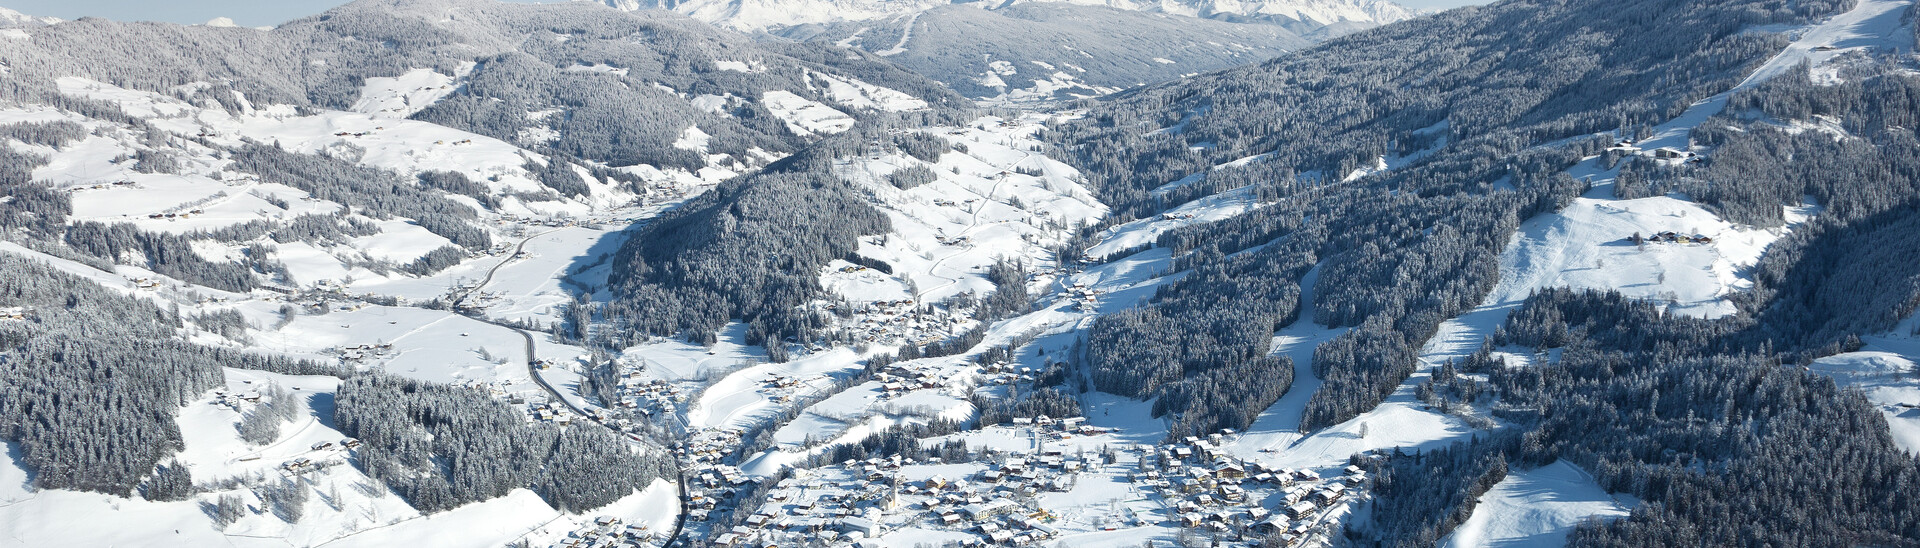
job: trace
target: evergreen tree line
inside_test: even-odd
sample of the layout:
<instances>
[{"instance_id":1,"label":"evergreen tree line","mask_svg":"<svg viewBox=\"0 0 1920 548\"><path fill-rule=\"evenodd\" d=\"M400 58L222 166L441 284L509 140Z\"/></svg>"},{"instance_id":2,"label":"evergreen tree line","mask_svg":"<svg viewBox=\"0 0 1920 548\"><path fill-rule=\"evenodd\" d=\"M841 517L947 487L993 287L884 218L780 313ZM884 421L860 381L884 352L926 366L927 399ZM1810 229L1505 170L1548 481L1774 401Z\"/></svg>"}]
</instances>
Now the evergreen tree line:
<instances>
[{"instance_id":1,"label":"evergreen tree line","mask_svg":"<svg viewBox=\"0 0 1920 548\"><path fill-rule=\"evenodd\" d=\"M30 309L28 320L0 322L0 436L19 444L23 465L33 471L33 484L39 488L84 490L127 496L156 470L156 464L184 447L175 415L181 406L223 383L222 366L296 374L342 374L335 366L189 344L176 337L185 326L177 311L163 310L148 300L108 292L91 281L14 255L0 255L0 303ZM163 476L161 492L178 493L177 476Z\"/></svg>"},{"instance_id":2,"label":"evergreen tree line","mask_svg":"<svg viewBox=\"0 0 1920 548\"><path fill-rule=\"evenodd\" d=\"M817 276L829 261L854 254L860 236L887 232L891 226L886 216L855 195L849 184L818 171L798 173L767 173L729 181L653 221L615 255L615 271L608 283L617 297L604 311L618 325L645 335L670 336L684 334L697 341L708 342L729 319L737 318L750 324L750 344L777 344L789 336L804 344L814 340L830 323L828 318L804 305L824 294Z\"/></svg>"},{"instance_id":3,"label":"evergreen tree line","mask_svg":"<svg viewBox=\"0 0 1920 548\"><path fill-rule=\"evenodd\" d=\"M1562 349L1558 362L1516 369L1492 365L1484 347L1467 364L1490 375L1494 414L1519 427L1489 449L1527 468L1566 458L1594 473L1602 487L1645 500L1626 519L1581 524L1570 538L1570 546L1728 545L1904 546L1920 540L1920 503L1912 489L1920 480L1920 462L1892 441L1884 415L1859 392L1791 365L1862 347L1858 335L1885 331L1914 312L1912 244L1917 237L1914 138L1907 113L1883 113L1875 103L1883 101L1898 108L1913 95L1914 79L1883 67L1854 67L1846 85L1815 86L1801 68L1736 96L1727 112L1695 130L1695 141L1713 146L1704 163L1668 168L1635 163L1622 171L1625 197L1687 191L1730 219L1762 226L1778 225L1782 208L1812 196L1822 213L1772 245L1754 270L1755 289L1734 295L1740 313L1711 321L1671 314L1662 304L1606 292L1557 289L1535 292L1496 332L1492 344ZM1378 544L1420 544L1458 523L1464 504L1403 517L1426 525L1349 532ZM1814 130L1796 136L1774 125L1780 122L1811 123L1815 114L1837 122L1850 136L1841 140ZM1480 473L1469 464L1424 471L1423 482L1461 482ZM1378 507L1412 508L1433 497L1376 489Z\"/></svg>"},{"instance_id":4,"label":"evergreen tree line","mask_svg":"<svg viewBox=\"0 0 1920 548\"><path fill-rule=\"evenodd\" d=\"M630 447L619 435L597 424L583 423L567 427L531 422L507 404L476 390L378 374L360 374L342 383L336 397L335 420L341 431L366 443L357 455L361 469L426 514L501 496L516 488L530 488L555 508L576 513L600 507L650 485L655 478L674 475L674 464L665 451L654 446L643 452Z\"/></svg>"},{"instance_id":5,"label":"evergreen tree line","mask_svg":"<svg viewBox=\"0 0 1920 548\"><path fill-rule=\"evenodd\" d=\"M1788 42L1779 34L1746 31L1755 24L1808 22L1852 6L1848 1L1725 0L1679 3L1642 0L1623 3L1580 0L1569 2L1513 2L1449 12L1348 35L1265 63L1143 88L1092 108L1088 116L1057 126L1048 135L1094 183L1101 200L1123 219L1146 217L1156 211L1153 189L1198 173L1204 186L1211 167L1266 153L1236 175L1275 181L1291 180L1296 172L1314 179L1338 180L1384 156L1394 157L1437 148L1450 148L1505 132L1523 146L1607 130L1658 124L1680 113L1697 100L1729 88Z\"/></svg>"},{"instance_id":6,"label":"evergreen tree line","mask_svg":"<svg viewBox=\"0 0 1920 548\"><path fill-rule=\"evenodd\" d=\"M233 152L232 157L236 169L257 175L266 181L282 183L308 192L316 198L342 204L353 212L376 219L409 218L423 228L463 248L476 250L489 248L493 243L487 229L475 224L479 214L473 208L383 170L359 166L346 160L326 156L288 153L277 146L253 143Z\"/></svg>"},{"instance_id":7,"label":"evergreen tree line","mask_svg":"<svg viewBox=\"0 0 1920 548\"><path fill-rule=\"evenodd\" d=\"M1493 440L1475 439L1435 451L1406 453L1397 448L1385 460L1353 459L1351 463L1363 466L1370 473L1372 483L1367 491L1374 497L1372 518L1363 526L1349 528L1349 537L1361 537L1363 546L1372 544L1405 547L1435 546L1451 531L1469 518L1481 496L1508 475L1507 452L1518 443L1513 435L1496 435Z\"/></svg>"},{"instance_id":8,"label":"evergreen tree line","mask_svg":"<svg viewBox=\"0 0 1920 548\"><path fill-rule=\"evenodd\" d=\"M1844 3L1636 2L1626 5L1588 0L1554 5L1512 1L1357 33L1295 56L1126 94L1050 131L1047 137L1095 182L1094 187L1122 220L1172 205L1156 199L1154 188L1198 173L1198 179L1168 193L1217 191L1227 184L1254 183L1257 196L1278 202L1225 221L1189 227L1164 235L1159 244L1187 254L1175 266L1193 272L1163 289L1146 309L1103 318L1088 336L1088 358L1098 388L1130 396L1158 395L1160 385L1264 357L1273 330L1299 318L1297 282L1313 264L1323 267L1313 308L1315 322L1356 328L1317 349L1314 370L1325 381L1306 407L1304 430L1336 424L1374 407L1416 368L1416 351L1445 319L1477 305L1497 280L1497 256L1522 219L1557 209L1587 189L1563 173L1581 157L1600 153L1611 141L1581 134L1651 125L1732 84L1786 43L1782 36L1742 31L1752 23L1805 21L1845 8ZM1270 367L1261 396L1217 406L1217 425L1232 426L1284 392L1290 368ZM1367 177L1356 171L1379 160L1419 153L1410 164ZM1225 171L1221 186L1210 186L1211 166L1257 155L1265 157Z\"/></svg>"}]
</instances>

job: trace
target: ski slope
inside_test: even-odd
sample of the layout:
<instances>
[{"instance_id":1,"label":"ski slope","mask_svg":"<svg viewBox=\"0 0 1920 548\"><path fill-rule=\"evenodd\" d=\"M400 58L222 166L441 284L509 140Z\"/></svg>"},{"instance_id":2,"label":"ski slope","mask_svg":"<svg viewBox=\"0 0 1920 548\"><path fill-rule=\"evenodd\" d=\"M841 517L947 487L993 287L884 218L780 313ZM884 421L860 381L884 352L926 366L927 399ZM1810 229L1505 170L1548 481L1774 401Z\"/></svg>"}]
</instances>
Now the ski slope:
<instances>
[{"instance_id":1,"label":"ski slope","mask_svg":"<svg viewBox=\"0 0 1920 548\"><path fill-rule=\"evenodd\" d=\"M1860 389L1867 400L1880 409L1888 424L1890 432L1896 444L1910 452L1920 453L1920 364L1920 341L1909 335L1890 334L1865 338L1866 347L1860 351L1840 354L1815 360L1810 367L1812 372L1830 377L1840 384Z\"/></svg>"},{"instance_id":2,"label":"ski slope","mask_svg":"<svg viewBox=\"0 0 1920 548\"><path fill-rule=\"evenodd\" d=\"M1439 545L1444 548L1553 548L1563 546L1574 527L1585 520L1624 517L1636 503L1630 496L1609 494L1598 485L1590 474L1568 461L1560 460L1546 466L1529 470L1513 471L1481 496L1469 519L1454 529Z\"/></svg>"},{"instance_id":3,"label":"ski slope","mask_svg":"<svg viewBox=\"0 0 1920 548\"><path fill-rule=\"evenodd\" d=\"M1183 227L1214 222L1237 216L1262 206L1253 194L1253 188L1249 186L1230 190L1217 194L1196 199L1162 213L1156 217L1135 220L1112 228L1102 235L1100 242L1086 251L1088 257L1099 258L1142 246L1154 244L1161 235ZM1174 186L1182 183L1176 182L1168 186Z\"/></svg>"}]
</instances>

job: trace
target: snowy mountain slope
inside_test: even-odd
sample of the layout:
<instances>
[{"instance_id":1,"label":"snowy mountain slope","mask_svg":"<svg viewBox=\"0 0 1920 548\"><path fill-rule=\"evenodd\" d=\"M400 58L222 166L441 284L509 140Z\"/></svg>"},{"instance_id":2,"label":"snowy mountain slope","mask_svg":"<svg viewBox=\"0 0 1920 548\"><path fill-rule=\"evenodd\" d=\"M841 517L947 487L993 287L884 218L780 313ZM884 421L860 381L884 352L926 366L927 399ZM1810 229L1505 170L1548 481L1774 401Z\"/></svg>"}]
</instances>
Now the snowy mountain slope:
<instances>
[{"instance_id":1,"label":"snowy mountain slope","mask_svg":"<svg viewBox=\"0 0 1920 548\"><path fill-rule=\"evenodd\" d=\"M455 249L471 254L493 251L484 243L560 216L584 221L652 194L667 199L774 161L812 138L878 112L924 109L958 100L932 83L880 64L804 46L782 46L780 54L680 17L654 13L631 15L586 5L522 6L467 0L368 1L267 31L120 23L98 20L29 27L22 38L1 44L19 87L6 118L39 123L67 119L97 133L70 144L20 144L22 151L47 157L32 175L73 194L73 221L125 224L139 230L190 236L196 253L216 262L241 260L254 235L213 243L198 231L250 230L334 216L353 233L324 239L279 236L267 247L287 269L282 283L298 286L324 281L389 282L453 265ZM228 155L258 144L325 159L300 162L359 165L405 179L440 176L444 203L424 205L454 218L423 218L422 206L400 216L332 191L256 174L258 168ZM361 35L391 31L379 24L400 25L419 39L403 47L366 50ZM597 25L576 40L529 24L583 18ZM701 66L648 65L668 51L697 55ZM202 57L242 49L257 53L236 64L205 63ZM42 105L75 99L107 110L81 113ZM395 272L437 253L423 272ZM139 60L105 54L116 47L141 52ZM604 102L556 95L607 93ZM867 80L934 94L921 97ZM783 127L764 122L783 117L795 121ZM714 92L685 94L674 87ZM632 92L648 100L619 99ZM113 73L114 85L96 78Z\"/></svg>"},{"instance_id":2,"label":"snowy mountain slope","mask_svg":"<svg viewBox=\"0 0 1920 548\"><path fill-rule=\"evenodd\" d=\"M1498 353L1513 369L1464 377L1515 390L1443 407L1426 395L1448 361L1467 359L1528 292L1552 287L1622 288L1638 299L1673 293L1672 313L1707 316L1739 314L1724 298L1747 289L1761 251L1826 210L1781 205L1797 225L1760 230L1724 220L1732 213L1680 195L1615 200L1616 174L1595 155L1531 155L1535 138L1573 131L1551 123L1475 141L1490 93L1415 104L1439 110L1362 123L1412 130L1356 141L1349 161L1304 162L1287 147L1346 146L1288 132L1328 121L1285 109L1289 87L1395 102L1393 77L1362 94L1321 79L1370 69L1340 64L1276 86L1240 85L1217 75L1189 85L1220 85L1139 112L959 114L882 71L841 71L820 57L897 58L913 55L935 15L905 16L898 38L868 30L835 40L874 40L876 51L740 49L686 75L602 53L628 35L530 30L525 44L487 58L387 65L326 102L241 96L209 83L158 85L77 72L49 81L59 97L0 109L0 121L73 121L69 140L11 127L5 149L48 157L24 178L75 191L59 223L122 219L168 236L338 212L337 238L195 238L187 252L211 263L243 265L267 251L289 267L273 289L224 291L64 249L57 238L0 244L0 252L33 258L177 311L178 337L207 345L315 359L361 372L348 380L224 370L228 392L272 381L296 387L309 404L273 441L256 448L237 433L257 405L196 393L172 420L185 435L178 457L202 487L188 502L165 503L60 490L28 490L20 454L0 466L0 524L26 543L126 544L173 535L191 543L477 544L587 542L595 514L643 525L657 545L686 499L684 540L796 543L812 537L752 523L795 523L849 510L832 528L894 546L993 538L984 527L940 524L924 489L936 479L968 479L953 495L1017 501L1046 524L1007 527L1068 547L1202 542L1181 520L1235 522L1235 541L1326 545L1404 516L1365 513L1375 497L1403 497L1422 477L1370 483L1371 468L1401 447L1433 457L1450 444L1527 433L1537 409L1516 377L1554 388L1592 381L1634 414L1718 421L1721 401L1678 402L1579 377L1642 366L1639 359L1567 372L1560 351ZM426 515L384 491L372 453L312 448L349 430L333 405L373 371L449 384L483 402L510 401L514 421L609 424L634 437L674 439L687 493L663 479L593 510L557 509L546 494L519 488ZM1286 313L1181 316L1181 327L1216 332L1254 324L1265 358L1290 358L1292 386L1235 432L1188 430L1177 390L1136 399L1088 391L1087 339L1107 319L1154 307L1200 309L1249 299L1298 300ZM383 174L448 195L493 242L426 275L379 269L453 241L409 217L374 218L376 205L298 188L300 169L240 170L261 147ZM1582 517L1624 514L1584 471L1565 463L1513 472L1450 539L1464 545L1561 540ZM562 92L572 86L660 90L644 98L708 115L634 136L646 149L600 150L573 121L593 111ZM1814 368L1865 389L1907 444L1910 360L1893 341L1817 362ZM1381 370L1386 391L1355 414L1308 426L1328 392L1348 381L1340 343L1362 334L1364 349L1403 347L1409 374ZM1199 158L1212 163L1124 190L1103 163L1063 164L1077 150L1045 139L1072 122L1102 125L1145 140L1094 152L1129 169ZM1266 480L1224 481L1257 463L1320 489L1343 486L1305 517L1253 524L1251 510L1277 513L1307 492ZM340 465L298 475L304 520L273 506L281 461L309 455ZM381 9L469 24L505 13L463 2L406 2ZM1223 381L1197 376L1174 384L1238 399L1281 371L1255 370ZM1197 363L1244 349L1188 337L1153 359ZM1601 445L1568 449L1569 456L1609 455L1608 486L1648 448ZM634 323L695 311L716 322L647 336ZM1803 454L1783 453L1781 481L1838 470ZM1230 488L1184 491L1160 477L1209 476L1253 494L1229 503ZM1666 229L1715 240L1617 246L1628 233ZM1046 482L981 478L1024 457ZM1894 8L1866 2L1830 22L1883 21ZM460 117L497 102L516 112L504 126ZM222 494L249 506L232 526L213 522ZM40 195L1 185L0 213ZM652 271L682 276L636 290L619 282ZM92 514L123 524L60 538ZM1721 443L1679 448L1750 467L1748 455L1713 455ZM673 253L613 258L630 245L667 245ZM1853 125L1785 124L1845 139ZM1079 414L1088 428L1041 427L1035 422ZM1233 141L1233 134L1274 136L1282 150ZM1366 222L1293 229L1343 214ZM0 329L26 321L0 301ZM1324 232L1366 240L1344 253ZM1301 208L1316 199L1376 209ZM451 168L467 183L417 175ZM1553 456L1558 446L1526 448L1530 460ZM1240 117L1223 131L1211 106ZM771 167L708 192L712 181ZM856 227L852 230L780 232L781 227ZM889 512L899 489L914 510ZM1748 385L1803 387L1774 376ZM1456 143L1501 155L1463 157ZM552 85L512 88L523 75ZM1565 190L1591 174L1595 190ZM1324 110L1378 113L1374 104ZM1180 292L1227 289L1179 302ZM1866 504L1902 509L1890 495ZM1685 479L1688 462L1661 477ZM1432 272L1460 273L1422 286Z\"/></svg>"},{"instance_id":3,"label":"snowy mountain slope","mask_svg":"<svg viewBox=\"0 0 1920 548\"><path fill-rule=\"evenodd\" d=\"M873 239L862 242L859 254L889 263L902 284L918 290L904 296L919 302L940 302L961 293L986 294L994 289L984 275L988 265L1001 258L1030 262L1046 261L1058 228L1096 220L1106 211L1077 180L1075 170L1030 149L1041 144L1034 136L1045 117L1031 116L1016 119L980 118L961 128L932 127L919 130L948 142L961 144L966 152L947 152L931 163L899 152L874 159L856 159L847 169L850 176L880 197L879 207L892 218L893 230L880 245ZM902 191L887 180L892 173L917 166L932 171L935 180ZM864 295L854 293L846 297L863 300Z\"/></svg>"},{"instance_id":4,"label":"snowy mountain slope","mask_svg":"<svg viewBox=\"0 0 1920 548\"><path fill-rule=\"evenodd\" d=\"M887 65L806 46L760 47L740 36L662 12L623 13L583 3L543 5L506 4L484 0L365 0L267 31L116 23L99 19L23 30L29 37L0 44L16 76L40 93L52 92L54 79L71 76L114 81L115 85L147 91L168 91L185 84L208 94L203 101L233 104L232 88L194 82L234 82L252 103L306 105L426 120L539 149L622 166L645 163L694 171L705 162L661 145L694 124L713 137L711 154L725 154L747 166L765 162L752 149L778 154L791 152L800 141L782 129L741 120L731 110L761 111L749 104L691 105L701 95L757 99L764 91L783 89L815 100L824 98L807 82L809 74L823 74L902 92L946 106L959 104L936 85ZM621 145L595 141L611 127L629 134ZM224 52L244 50L253 54L233 63L213 62ZM395 33L408 36L393 48L369 47ZM746 75L725 69L736 64L761 67ZM203 46L191 50L171 45L192 42ZM116 56L119 49L141 52L136 56ZM178 77L156 68L178 67ZM373 95L360 97L369 84Z\"/></svg>"},{"instance_id":5,"label":"snowy mountain slope","mask_svg":"<svg viewBox=\"0 0 1920 548\"><path fill-rule=\"evenodd\" d=\"M597 405L585 395L586 349L512 327L554 324L576 291L592 292L593 278L569 279L603 261L624 231L729 177L762 166L809 144L812 136L775 125L761 97L789 97L838 112L841 125L884 113L949 107L963 102L929 81L877 62L805 45L766 49L675 15L625 15L589 5L515 6L484 1L361 2L271 31L85 21L10 29L0 50L11 83L0 106L8 164L0 202L7 215L5 253L43 262L184 314L177 338L200 345L304 359L332 371L385 374L465 387L538 423L534 408L575 409ZM132 544L173 537L199 545L268 538L296 545L434 540L462 544L557 541L601 512L665 536L679 511L673 482L606 496L611 504L557 509L553 493L515 490L423 517L417 500L389 495L384 477L351 452L327 453L327 471L283 475L280 467L318 441L338 441L331 376L296 385L315 402L278 440L259 446L234 438L247 407L223 408L199 394L177 414L184 441L155 455L194 475L189 500L165 503L11 484L1 520L11 537L31 543ZM609 446L648 459L665 454L637 430ZM239 496L238 521L216 521L211 509L229 495ZM73 517L82 514L120 524L75 535ZM20 310L9 297L0 321L12 333ZM23 457L14 455L4 476L27 477ZM261 381L254 371L228 370L228 382ZM698 63L669 69L651 61L667 56ZM306 493L293 507L262 499ZM139 413L167 419L162 405ZM0 361L14 363L12 338ZM636 132L609 137L608 125ZM620 99L631 90L648 101Z\"/></svg>"},{"instance_id":6,"label":"snowy mountain slope","mask_svg":"<svg viewBox=\"0 0 1920 548\"><path fill-rule=\"evenodd\" d=\"M1256 62L1307 46L1309 42L1288 30L1271 25L1237 23L1097 6L1038 2L983 9L970 5L937 6L908 15L879 19L799 25L771 31L783 37L863 49L942 82L964 95L977 98L1046 99L1092 96L1139 85L1175 79L1183 75Z\"/></svg>"},{"instance_id":7,"label":"snowy mountain slope","mask_svg":"<svg viewBox=\"0 0 1920 548\"><path fill-rule=\"evenodd\" d=\"M1147 1L1123 0L1026 0L1002 3L990 9L1000 9L1027 4L1055 3L1113 8L1122 10L1234 21L1278 23L1307 27L1294 29L1303 33L1319 27L1338 24L1382 25L1417 16L1414 10L1382 0L1169 0ZM961 4L947 0L917 0L901 2L860 0L604 0L609 5L623 10L668 9L705 21L743 30L760 30L787 26L848 21L869 21L923 12L940 6Z\"/></svg>"},{"instance_id":8,"label":"snowy mountain slope","mask_svg":"<svg viewBox=\"0 0 1920 548\"><path fill-rule=\"evenodd\" d=\"M1624 516L1634 506L1630 497L1624 502L1600 489L1592 476L1577 466L1563 460L1540 468L1513 472L1482 496L1471 517L1440 544L1449 548L1470 548L1492 546L1528 546L1549 547L1564 546L1571 528L1586 520Z\"/></svg>"},{"instance_id":9,"label":"snowy mountain slope","mask_svg":"<svg viewBox=\"0 0 1920 548\"><path fill-rule=\"evenodd\" d=\"M1465 345L1478 345L1530 292L1557 287L1619 291L1629 296L1668 303L1670 311L1691 316L1718 317L1735 313L1729 297L1753 284L1747 271L1774 240L1820 211L1812 204L1784 208L1788 226L1766 229L1733 225L1682 195L1619 200L1613 195L1619 169L1608 169L1596 159L1588 159L1568 170L1568 175L1593 184L1593 189L1560 210L1525 221L1500 257L1501 280L1480 307L1448 322L1470 333ZM1734 92L1751 88L1804 62L1815 68L1832 59L1842 48L1911 47L1911 33L1900 32L1899 8L1904 2L1869 0L1824 21L1792 30L1798 38L1732 88L1691 105L1681 114L1648 130L1653 136L1636 144L1637 150L1686 149L1690 143L1687 134L1721 112ZM1634 244L1624 238L1663 232L1709 236L1713 244ZM1464 345L1458 354L1472 350Z\"/></svg>"},{"instance_id":10,"label":"snowy mountain slope","mask_svg":"<svg viewBox=\"0 0 1920 548\"><path fill-rule=\"evenodd\" d=\"M338 379L279 375L230 369L224 394L242 394L272 383L304 394L308 414L283 427L283 436L266 446L253 447L233 434L245 403L233 404L233 398L212 395L189 403L178 418L189 445L179 461L193 469L199 481L219 486L192 500L173 502L103 499L97 495L57 490L22 491L28 473L10 459L0 465L0 499L9 504L0 517L0 527L17 541L28 544L159 545L180 543L219 544L268 541L307 546L338 542L379 546L409 538L412 542L482 544L521 539L537 543L556 541L594 518L555 511L529 490L444 513L424 516L348 463L349 452L337 450L314 451L308 448L316 442L337 442L344 437L333 428L330 404ZM598 511L658 530L671 529L676 501L671 484L662 483ZM273 514L272 504L255 496L256 490L289 481L305 483L315 494L302 504L304 518L290 525ZM221 528L208 510L221 495L238 495L260 512ZM291 477L276 469L285 461L304 457L331 463L325 470Z\"/></svg>"}]
</instances>

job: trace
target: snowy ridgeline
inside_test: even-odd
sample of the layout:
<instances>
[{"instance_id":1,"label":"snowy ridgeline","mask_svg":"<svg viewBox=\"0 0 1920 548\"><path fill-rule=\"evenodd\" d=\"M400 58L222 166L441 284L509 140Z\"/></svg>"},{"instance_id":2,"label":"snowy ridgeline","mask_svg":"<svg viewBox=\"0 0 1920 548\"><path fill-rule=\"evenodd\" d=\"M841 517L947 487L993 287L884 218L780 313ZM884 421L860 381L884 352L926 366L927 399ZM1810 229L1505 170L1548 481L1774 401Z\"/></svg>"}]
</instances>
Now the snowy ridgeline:
<instances>
[{"instance_id":1,"label":"snowy ridgeline","mask_svg":"<svg viewBox=\"0 0 1920 548\"><path fill-rule=\"evenodd\" d=\"M1130 0L1031 0L994 6L1001 9L1027 3L1096 6L1149 13L1237 21L1251 20L1278 23L1293 23L1314 27L1340 24L1369 26L1385 24L1417 16L1415 10L1391 2L1375 0L1267 0L1221 4L1187 0L1166 2L1142 2ZM910 2L891 2L872 0L802 0L749 4L736 0L707 0L667 3L650 0L601 0L608 5L628 11L664 7L701 20L743 30L761 30L787 26L852 21L870 21L907 16L954 3L949 0L918 0Z\"/></svg>"}]
</instances>

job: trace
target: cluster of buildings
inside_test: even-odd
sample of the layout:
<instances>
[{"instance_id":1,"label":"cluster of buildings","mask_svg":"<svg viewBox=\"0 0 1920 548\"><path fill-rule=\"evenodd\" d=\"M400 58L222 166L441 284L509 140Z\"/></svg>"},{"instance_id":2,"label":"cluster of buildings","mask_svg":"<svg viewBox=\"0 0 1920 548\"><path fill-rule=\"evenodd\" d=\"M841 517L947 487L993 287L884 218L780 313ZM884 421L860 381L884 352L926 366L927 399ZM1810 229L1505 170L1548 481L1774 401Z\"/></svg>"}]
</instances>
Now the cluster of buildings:
<instances>
[{"instance_id":1,"label":"cluster of buildings","mask_svg":"<svg viewBox=\"0 0 1920 548\"><path fill-rule=\"evenodd\" d=\"M651 416L657 414L671 415L676 412L678 407L689 400L690 396L677 385L661 379L651 379L644 377L638 368L627 370L620 380L621 396L617 405L623 408L636 410L642 414Z\"/></svg>"},{"instance_id":2,"label":"cluster of buildings","mask_svg":"<svg viewBox=\"0 0 1920 548\"><path fill-rule=\"evenodd\" d=\"M319 454L319 458L308 456L300 456L283 462L278 468L287 475L297 475L321 469L334 464L339 464L345 456L338 453L359 448L363 444L360 440L353 438L344 438L338 442L326 441L316 442L310 446L311 452ZM237 459L243 461L257 460L261 457L257 452Z\"/></svg>"},{"instance_id":3,"label":"cluster of buildings","mask_svg":"<svg viewBox=\"0 0 1920 548\"><path fill-rule=\"evenodd\" d=\"M1708 244L1713 243L1713 239L1708 236L1698 234L1690 235L1685 235L1670 231L1663 231L1646 238L1645 236L1644 241L1659 243L1693 243Z\"/></svg>"},{"instance_id":4,"label":"cluster of buildings","mask_svg":"<svg viewBox=\"0 0 1920 548\"><path fill-rule=\"evenodd\" d=\"M570 425L578 416L563 405L552 402L538 402L536 403L528 403L525 408L530 420L538 422L548 422L563 425Z\"/></svg>"},{"instance_id":5,"label":"cluster of buildings","mask_svg":"<svg viewBox=\"0 0 1920 548\"><path fill-rule=\"evenodd\" d=\"M24 307L0 307L0 320L26 320L31 311Z\"/></svg>"},{"instance_id":6,"label":"cluster of buildings","mask_svg":"<svg viewBox=\"0 0 1920 548\"><path fill-rule=\"evenodd\" d=\"M734 527L711 538L716 546L761 547L801 545L818 539L831 546L862 546L890 533L938 536L968 546L1026 546L1097 531L1150 526L1218 532L1248 541L1271 535L1291 546L1302 544L1368 480L1363 469L1350 466L1338 477L1324 479L1315 471L1271 468L1218 452L1218 441L1190 438L1180 443L1129 446L1092 453L1043 440L1101 433L1080 420L1031 418L1017 421L1014 426L1039 441L1033 449L983 455L988 461L969 463L916 462L896 456L855 461L799 472L770 488L762 505ZM1124 502L1075 493L1081 482L1126 483L1129 500ZM738 488L747 478L702 473L701 488Z\"/></svg>"},{"instance_id":7,"label":"cluster of buildings","mask_svg":"<svg viewBox=\"0 0 1920 548\"><path fill-rule=\"evenodd\" d=\"M153 213L146 216L150 219L163 219L172 220L189 218L194 215L204 214L203 209L193 209L185 212L171 213Z\"/></svg>"},{"instance_id":8,"label":"cluster of buildings","mask_svg":"<svg viewBox=\"0 0 1920 548\"><path fill-rule=\"evenodd\" d=\"M739 428L718 428L700 431L684 441L676 442L672 448L682 467L682 475L687 479L684 496L687 503L687 512L684 518L688 523L705 522L716 512L728 512L734 509L727 505L741 489L756 480L735 467L723 463L725 457L741 444L743 433Z\"/></svg>"},{"instance_id":9,"label":"cluster of buildings","mask_svg":"<svg viewBox=\"0 0 1920 548\"><path fill-rule=\"evenodd\" d=\"M224 388L215 389L213 404L218 405L224 405L241 412L243 405L258 403L262 400L262 395L256 391L250 391L232 392Z\"/></svg>"},{"instance_id":10,"label":"cluster of buildings","mask_svg":"<svg viewBox=\"0 0 1920 548\"><path fill-rule=\"evenodd\" d=\"M918 307L913 299L901 299L890 301L876 301L864 304L852 311L852 318L843 323L852 340L891 345L906 343L925 344L942 340L953 335L969 318L955 314L943 307Z\"/></svg>"},{"instance_id":11,"label":"cluster of buildings","mask_svg":"<svg viewBox=\"0 0 1920 548\"><path fill-rule=\"evenodd\" d=\"M937 206L950 207L959 207L963 204L970 206L978 201L978 198L959 201L944 199L936 199L932 202Z\"/></svg>"},{"instance_id":12,"label":"cluster of buildings","mask_svg":"<svg viewBox=\"0 0 1920 548\"><path fill-rule=\"evenodd\" d=\"M393 353L393 345L389 343L363 344L336 347L330 350L342 364L351 365L358 365L370 360L386 357Z\"/></svg>"},{"instance_id":13,"label":"cluster of buildings","mask_svg":"<svg viewBox=\"0 0 1920 548\"><path fill-rule=\"evenodd\" d=\"M1083 283L1077 282L1068 288L1068 298L1075 303L1078 310L1084 312L1095 312L1098 308L1100 291Z\"/></svg>"},{"instance_id":14,"label":"cluster of buildings","mask_svg":"<svg viewBox=\"0 0 1920 548\"><path fill-rule=\"evenodd\" d=\"M1665 161L1670 164L1675 163L1698 163L1703 162L1705 158L1692 151L1668 147L1659 147L1649 150L1645 150L1633 139L1619 139L1613 146L1608 148L1609 151L1616 151L1627 154L1647 156L1657 160ZM1693 148L1690 141L1688 148Z\"/></svg>"},{"instance_id":15,"label":"cluster of buildings","mask_svg":"<svg viewBox=\"0 0 1920 548\"><path fill-rule=\"evenodd\" d=\"M566 537L551 545L554 548L631 548L656 545L660 535L643 524L626 524L621 520L612 516L599 516L592 521L569 533Z\"/></svg>"},{"instance_id":16,"label":"cluster of buildings","mask_svg":"<svg viewBox=\"0 0 1920 548\"><path fill-rule=\"evenodd\" d=\"M741 444L744 432L735 426L725 428L713 428L702 430L675 444L673 449L684 465L691 469L685 471L688 475L697 477L704 470L719 466L723 457Z\"/></svg>"}]
</instances>

